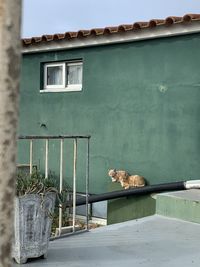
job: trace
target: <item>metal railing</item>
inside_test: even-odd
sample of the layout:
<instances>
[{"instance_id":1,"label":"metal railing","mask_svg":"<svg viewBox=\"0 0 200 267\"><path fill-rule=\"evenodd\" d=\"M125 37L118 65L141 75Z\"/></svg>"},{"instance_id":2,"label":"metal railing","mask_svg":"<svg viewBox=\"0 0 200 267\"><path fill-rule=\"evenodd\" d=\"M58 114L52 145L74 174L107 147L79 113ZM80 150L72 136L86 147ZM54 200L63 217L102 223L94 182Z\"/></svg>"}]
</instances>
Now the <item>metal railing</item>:
<instances>
[{"instance_id":1,"label":"metal railing","mask_svg":"<svg viewBox=\"0 0 200 267\"><path fill-rule=\"evenodd\" d=\"M75 230L76 214L76 206L77 188L76 184L77 178L77 165L78 143L78 139L86 139L86 153L85 157L86 157L85 180L85 187L86 209L86 232L89 228L89 210L88 205L89 205L88 201L89 191L89 177L90 143L90 135L54 135L56 136L49 135L45 136L33 135L26 136L19 136L18 139L21 140L29 140L29 171L32 175L34 165L33 160L33 146L35 140L44 140L45 150L44 160L45 162L45 178L48 179L49 169L50 171L49 164L49 142L52 140L60 140L60 155L59 178L59 190L61 194L63 187L63 177L64 155L63 157L64 151L64 140L69 139L73 140L73 191L72 196L73 194L72 221L72 233L75 233L76 229ZM59 232L59 236L61 235L63 219L62 220L63 214L62 203L59 207L59 226L58 224Z\"/></svg>"}]
</instances>

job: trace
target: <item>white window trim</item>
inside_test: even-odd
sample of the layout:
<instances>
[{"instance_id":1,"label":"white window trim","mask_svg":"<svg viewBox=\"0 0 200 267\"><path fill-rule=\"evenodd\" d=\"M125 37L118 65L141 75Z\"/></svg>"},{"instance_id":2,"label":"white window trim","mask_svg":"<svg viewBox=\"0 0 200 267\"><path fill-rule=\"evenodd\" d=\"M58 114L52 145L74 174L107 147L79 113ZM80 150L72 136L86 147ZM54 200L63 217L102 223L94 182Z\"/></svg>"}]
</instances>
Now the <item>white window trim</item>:
<instances>
[{"instance_id":1,"label":"white window trim","mask_svg":"<svg viewBox=\"0 0 200 267\"><path fill-rule=\"evenodd\" d=\"M53 89L57 89L55 88L64 89L65 87L65 72L66 72L65 68L65 64L64 62L62 63L46 63L44 66L44 89L42 90L50 89L48 90ZM60 85L48 85L47 82L47 71L48 67L59 67L57 66L62 66L63 70L63 74L64 74L62 78L63 78L62 80L62 84Z\"/></svg>"},{"instance_id":2,"label":"white window trim","mask_svg":"<svg viewBox=\"0 0 200 267\"><path fill-rule=\"evenodd\" d=\"M71 62L67 62L49 63L45 63L44 66L44 77L43 75L44 84L43 89L40 90L40 93L53 92L65 92L82 91L82 83L80 84L71 84L66 85L66 66L79 65L83 65L83 62L81 61L75 61L73 62L69 61ZM63 68L63 84L61 85L48 85L47 82L47 68L53 66L51 67L62 66Z\"/></svg>"},{"instance_id":3,"label":"white window trim","mask_svg":"<svg viewBox=\"0 0 200 267\"><path fill-rule=\"evenodd\" d=\"M75 62L77 61L73 62L69 61L70 62L66 62L68 66L77 65L82 65L83 64L82 61L79 61Z\"/></svg>"},{"instance_id":4,"label":"white window trim","mask_svg":"<svg viewBox=\"0 0 200 267\"><path fill-rule=\"evenodd\" d=\"M74 85L70 87L71 86L69 86L63 89L59 88L48 89L44 89L40 90L40 93L49 93L53 92L51 93L62 92L75 92L82 91L82 85L78 86L80 85Z\"/></svg>"}]
</instances>

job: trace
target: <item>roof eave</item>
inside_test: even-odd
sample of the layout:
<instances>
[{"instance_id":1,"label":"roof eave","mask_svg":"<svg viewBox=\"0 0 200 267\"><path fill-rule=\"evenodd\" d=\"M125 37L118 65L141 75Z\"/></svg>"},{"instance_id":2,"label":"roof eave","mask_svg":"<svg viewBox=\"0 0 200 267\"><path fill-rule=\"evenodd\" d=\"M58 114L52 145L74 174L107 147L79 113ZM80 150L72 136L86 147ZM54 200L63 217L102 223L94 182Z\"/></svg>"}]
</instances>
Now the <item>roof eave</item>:
<instances>
[{"instance_id":1,"label":"roof eave","mask_svg":"<svg viewBox=\"0 0 200 267\"><path fill-rule=\"evenodd\" d=\"M144 40L160 38L176 36L196 33L200 32L200 21L198 20L191 23L178 23L172 27L164 25L161 25L154 28L146 28L146 29L122 32L115 34L111 34L96 36L91 36L80 38L76 38L68 40L65 39L61 40L45 42L41 42L37 44L33 44L22 48L22 53L24 54L29 53L44 52L71 49L84 47L105 45L121 43L132 42Z\"/></svg>"}]
</instances>

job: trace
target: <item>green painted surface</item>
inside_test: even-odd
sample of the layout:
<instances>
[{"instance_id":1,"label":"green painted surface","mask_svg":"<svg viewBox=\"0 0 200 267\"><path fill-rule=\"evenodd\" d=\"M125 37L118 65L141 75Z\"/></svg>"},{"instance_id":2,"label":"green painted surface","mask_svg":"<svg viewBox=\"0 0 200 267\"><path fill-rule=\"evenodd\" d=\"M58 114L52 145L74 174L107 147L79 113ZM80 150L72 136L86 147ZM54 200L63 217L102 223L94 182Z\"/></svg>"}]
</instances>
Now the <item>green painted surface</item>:
<instances>
[{"instance_id":1,"label":"green painted surface","mask_svg":"<svg viewBox=\"0 0 200 267\"><path fill-rule=\"evenodd\" d=\"M112 224L126 221L140 218L148 216L155 214L156 204L156 200L149 195L145 195L147 196L134 196L136 197L130 196L126 197L112 200L108 201L107 208L107 224ZM122 188L119 183L110 183L108 189L109 192L115 191L122 190Z\"/></svg>"},{"instance_id":2,"label":"green painted surface","mask_svg":"<svg viewBox=\"0 0 200 267\"><path fill-rule=\"evenodd\" d=\"M134 197L130 196L132 197L127 197L113 200L108 202L107 223L110 224L122 222L130 220L136 219L155 214L155 199L154 199L150 196L140 196Z\"/></svg>"},{"instance_id":3,"label":"green painted surface","mask_svg":"<svg viewBox=\"0 0 200 267\"><path fill-rule=\"evenodd\" d=\"M193 179L199 178L200 168L199 160L200 142L200 126L199 122L200 112L200 77L199 73L200 65L200 55L199 50L200 34L192 35L122 44L78 49L56 52L29 54L23 56L22 66L20 110L20 122L19 133L24 135L29 134L43 135L48 134L91 134L90 193L99 193L107 191L110 181L107 175L108 168L125 169L131 173L137 173L143 175L150 184L182 180L189 177ZM83 91L67 93L40 93L41 79L41 64L45 62L77 59L83 58ZM84 187L84 170L85 162L83 158L85 151L85 145L81 143L79 149L80 154L78 160L78 190L82 191ZM72 173L72 145L66 142L65 147L65 157L69 160L66 164L64 173L70 185ZM50 169L58 174L59 164L59 144L54 142L51 147ZM44 162L42 155L45 149L38 144L38 151L34 155L34 161L43 169ZM18 162L27 163L28 151L20 144ZM40 125L46 123L46 128Z\"/></svg>"},{"instance_id":4,"label":"green painted surface","mask_svg":"<svg viewBox=\"0 0 200 267\"><path fill-rule=\"evenodd\" d=\"M176 197L172 195L159 194L161 195L157 195L156 204L156 213L160 215L181 219L187 221L198 223L200 223L200 200L198 199L194 200L185 198L186 197Z\"/></svg>"}]
</instances>

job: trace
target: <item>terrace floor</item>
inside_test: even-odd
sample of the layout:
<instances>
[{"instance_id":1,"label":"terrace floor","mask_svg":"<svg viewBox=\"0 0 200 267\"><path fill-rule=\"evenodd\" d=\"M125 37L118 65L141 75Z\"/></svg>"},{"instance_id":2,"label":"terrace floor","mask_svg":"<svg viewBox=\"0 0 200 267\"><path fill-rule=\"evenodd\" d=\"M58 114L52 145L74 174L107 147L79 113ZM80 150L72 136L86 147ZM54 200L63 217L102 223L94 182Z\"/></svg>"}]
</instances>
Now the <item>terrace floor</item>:
<instances>
[{"instance_id":1,"label":"terrace floor","mask_svg":"<svg viewBox=\"0 0 200 267\"><path fill-rule=\"evenodd\" d=\"M98 228L85 233L68 237L50 242L49 250L47 259L39 259L28 262L24 267L87 267L112 267L127 267L131 266L138 267L153 267L157 266L166 267L186 267L190 266L195 267L200 267L200 224L188 222L156 215L140 219ZM21 266L17 264L13 264L13 267Z\"/></svg>"}]
</instances>

